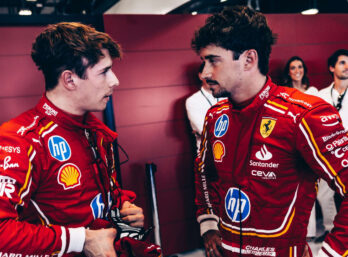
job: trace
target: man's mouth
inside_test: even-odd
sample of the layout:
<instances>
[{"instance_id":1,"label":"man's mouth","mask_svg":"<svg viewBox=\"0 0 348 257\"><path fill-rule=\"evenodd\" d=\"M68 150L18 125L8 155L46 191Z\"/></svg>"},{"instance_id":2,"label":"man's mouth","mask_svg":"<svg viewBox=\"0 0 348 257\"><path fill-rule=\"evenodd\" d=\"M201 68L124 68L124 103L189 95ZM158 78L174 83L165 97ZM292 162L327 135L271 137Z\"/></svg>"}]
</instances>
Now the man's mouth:
<instances>
[{"instance_id":1,"label":"man's mouth","mask_svg":"<svg viewBox=\"0 0 348 257\"><path fill-rule=\"evenodd\" d=\"M218 82L214 80L206 79L206 83L211 86L215 85L219 85L219 83Z\"/></svg>"}]
</instances>

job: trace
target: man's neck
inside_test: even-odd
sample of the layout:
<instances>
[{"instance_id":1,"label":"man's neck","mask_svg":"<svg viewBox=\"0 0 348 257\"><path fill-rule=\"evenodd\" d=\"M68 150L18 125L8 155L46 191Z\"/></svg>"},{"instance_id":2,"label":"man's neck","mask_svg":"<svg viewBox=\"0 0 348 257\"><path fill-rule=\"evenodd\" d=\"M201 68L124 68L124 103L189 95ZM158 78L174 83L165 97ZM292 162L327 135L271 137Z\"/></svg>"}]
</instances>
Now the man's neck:
<instances>
[{"instance_id":1,"label":"man's neck","mask_svg":"<svg viewBox=\"0 0 348 257\"><path fill-rule=\"evenodd\" d=\"M340 95L343 94L348 87L348 79L344 80L339 79L335 77L334 82L334 88Z\"/></svg>"},{"instance_id":2,"label":"man's neck","mask_svg":"<svg viewBox=\"0 0 348 257\"><path fill-rule=\"evenodd\" d=\"M56 92L60 89L56 88L55 89L48 91L45 93L48 100L52 103L57 107L63 111L69 114L80 116L84 115L85 113L80 112L70 103L73 103L73 101L72 101L62 94L61 94L58 92Z\"/></svg>"},{"instance_id":3,"label":"man's neck","mask_svg":"<svg viewBox=\"0 0 348 257\"><path fill-rule=\"evenodd\" d=\"M266 76L260 73L256 74L252 75L254 76L249 76L249 80L248 78L239 89L240 92L234 92L234 95L231 95L231 101L237 103L241 103L256 96L264 86L267 80Z\"/></svg>"}]
</instances>

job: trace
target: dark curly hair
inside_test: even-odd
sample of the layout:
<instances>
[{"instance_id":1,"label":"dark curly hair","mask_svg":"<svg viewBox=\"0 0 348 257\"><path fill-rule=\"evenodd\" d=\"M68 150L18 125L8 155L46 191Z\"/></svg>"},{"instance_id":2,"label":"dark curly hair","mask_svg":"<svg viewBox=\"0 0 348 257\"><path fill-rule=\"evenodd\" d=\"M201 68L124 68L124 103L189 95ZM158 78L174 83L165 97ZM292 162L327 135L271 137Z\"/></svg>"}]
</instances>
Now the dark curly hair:
<instances>
[{"instance_id":1,"label":"dark curly hair","mask_svg":"<svg viewBox=\"0 0 348 257\"><path fill-rule=\"evenodd\" d=\"M344 49L340 49L336 51L329 57L327 62L330 74L332 75L334 74L330 71L330 67L335 67L336 64L338 60L339 56L343 55L344 56L348 56L348 50Z\"/></svg>"},{"instance_id":2,"label":"dark curly hair","mask_svg":"<svg viewBox=\"0 0 348 257\"><path fill-rule=\"evenodd\" d=\"M89 26L75 22L62 22L56 24L50 25L38 36L33 44L32 49L31 56L39 70L42 70L45 78L45 86L47 91L53 89L58 83L58 79L61 73L65 70L70 70L76 73L81 78L85 79L85 73L87 68L95 65L103 54L101 50L106 48L109 52L111 58L120 58L122 54L120 46L107 34L100 32Z\"/></svg>"},{"instance_id":3,"label":"dark curly hair","mask_svg":"<svg viewBox=\"0 0 348 257\"><path fill-rule=\"evenodd\" d=\"M301 83L304 85L306 85L306 89L309 87L310 83L309 84L309 79L307 75L307 67L303 59L298 56L292 56L287 62L284 68L283 73L283 80L282 84L285 86L289 87L293 87L292 80L289 74L290 69L290 65L293 61L297 60L301 62L304 69L304 74Z\"/></svg>"},{"instance_id":4,"label":"dark curly hair","mask_svg":"<svg viewBox=\"0 0 348 257\"><path fill-rule=\"evenodd\" d=\"M192 40L191 46L198 54L201 49L206 47L209 45L214 45L233 51L234 56L233 57L235 60L239 58L240 54L249 49L254 49L257 51L259 58L258 66L260 71L263 75L266 75L268 71L269 58L271 51L271 46L276 42L276 36L268 26L265 16L259 12L257 12L245 6L226 7L222 12L209 17L203 27L196 31L193 39Z\"/></svg>"}]
</instances>

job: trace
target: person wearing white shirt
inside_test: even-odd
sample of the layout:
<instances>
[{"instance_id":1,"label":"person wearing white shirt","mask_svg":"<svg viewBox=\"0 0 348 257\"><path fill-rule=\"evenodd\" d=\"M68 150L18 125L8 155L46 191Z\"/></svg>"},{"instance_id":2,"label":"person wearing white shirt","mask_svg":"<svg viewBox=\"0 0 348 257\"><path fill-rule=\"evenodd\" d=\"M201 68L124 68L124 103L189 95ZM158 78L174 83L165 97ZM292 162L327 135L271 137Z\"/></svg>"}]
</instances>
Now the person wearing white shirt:
<instances>
[{"instance_id":1,"label":"person wearing white shirt","mask_svg":"<svg viewBox=\"0 0 348 257\"><path fill-rule=\"evenodd\" d=\"M209 86L206 82L204 78L201 77L201 73L204 67L204 64L202 64L199 69L198 76L202 83L200 90L188 97L185 104L188 118L190 122L191 127L196 139L197 153L199 150L201 141L201 137L205 116L209 108L224 98L215 98L210 91Z\"/></svg>"},{"instance_id":2,"label":"person wearing white shirt","mask_svg":"<svg viewBox=\"0 0 348 257\"><path fill-rule=\"evenodd\" d=\"M346 93L348 85L348 50L340 49L335 52L329 57L328 62L328 66L329 70L332 75L334 80L331 85L319 91L318 96L334 106L338 111L341 117L345 130L348 130L348 96L346 96ZM337 212L336 206L334 200L334 192L328 185L324 180L320 180L319 187L317 198L322 208L323 216L323 224L325 228L325 231L330 231L333 227L333 220Z\"/></svg>"}]
</instances>

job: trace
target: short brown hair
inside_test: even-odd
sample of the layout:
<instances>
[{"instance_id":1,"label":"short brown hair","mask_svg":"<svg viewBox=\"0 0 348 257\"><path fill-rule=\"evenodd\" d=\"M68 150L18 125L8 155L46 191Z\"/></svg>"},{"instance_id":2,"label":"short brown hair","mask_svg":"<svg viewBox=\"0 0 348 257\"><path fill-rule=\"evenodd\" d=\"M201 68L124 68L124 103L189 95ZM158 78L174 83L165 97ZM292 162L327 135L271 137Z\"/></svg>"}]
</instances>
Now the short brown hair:
<instances>
[{"instance_id":1,"label":"short brown hair","mask_svg":"<svg viewBox=\"0 0 348 257\"><path fill-rule=\"evenodd\" d=\"M106 48L109 52L111 58L120 58L122 54L120 46L106 33L100 32L89 26L75 22L62 22L56 24L50 25L38 36L33 44L32 49L31 56L39 70L42 70L45 78L45 86L47 91L53 89L58 83L58 79L61 73L65 70L71 70L77 74L80 78L85 78L85 73L87 68L95 65L103 54L101 50Z\"/></svg>"}]
</instances>

